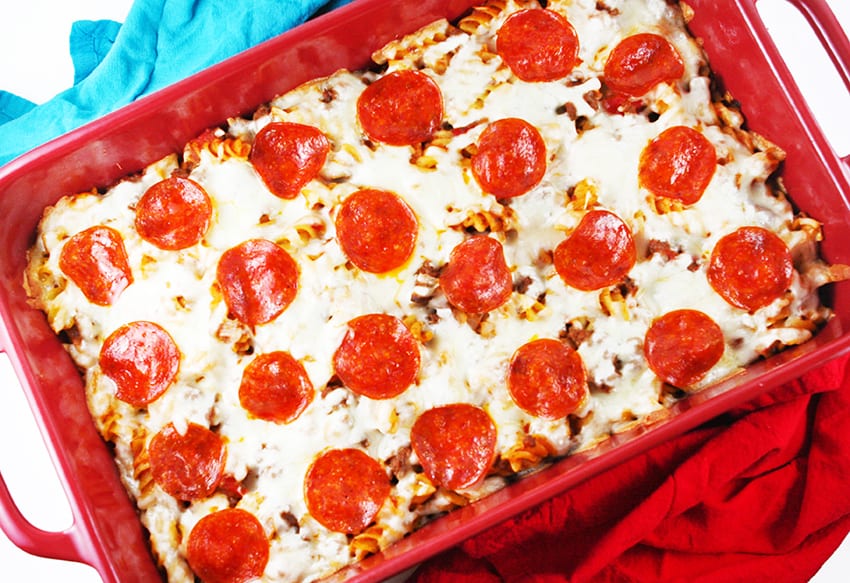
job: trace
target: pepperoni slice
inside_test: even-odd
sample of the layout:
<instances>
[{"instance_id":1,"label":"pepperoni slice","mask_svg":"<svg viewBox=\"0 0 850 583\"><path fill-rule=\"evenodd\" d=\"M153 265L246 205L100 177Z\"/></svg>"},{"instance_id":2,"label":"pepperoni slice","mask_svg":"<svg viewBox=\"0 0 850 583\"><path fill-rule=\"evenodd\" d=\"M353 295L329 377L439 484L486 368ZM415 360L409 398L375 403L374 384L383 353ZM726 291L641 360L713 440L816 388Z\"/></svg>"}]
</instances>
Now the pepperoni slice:
<instances>
[{"instance_id":1,"label":"pepperoni slice","mask_svg":"<svg viewBox=\"0 0 850 583\"><path fill-rule=\"evenodd\" d=\"M226 457L226 450L223 442L219 435L204 427L194 423L189 423L184 434L179 433L173 424L168 424L151 439L148 450L153 478L160 487L176 499L183 501L196 500L211 496L222 479Z\"/></svg>"},{"instance_id":2,"label":"pepperoni slice","mask_svg":"<svg viewBox=\"0 0 850 583\"><path fill-rule=\"evenodd\" d=\"M664 131L650 142L641 153L639 164L639 184L658 197L678 200L687 205L696 203L702 196L716 171L717 161L715 148L701 132L685 126L674 126Z\"/></svg>"},{"instance_id":3,"label":"pepperoni slice","mask_svg":"<svg viewBox=\"0 0 850 583\"><path fill-rule=\"evenodd\" d=\"M761 227L750 226L740 228L720 239L713 249L707 272L707 277L711 287L731 305L751 312L768 305L783 295L790 285L794 268L790 251L784 241L774 233Z\"/></svg>"},{"instance_id":4,"label":"pepperoni slice","mask_svg":"<svg viewBox=\"0 0 850 583\"><path fill-rule=\"evenodd\" d=\"M284 424L294 421L312 401L314 394L314 388L302 364L287 352L276 351L259 355L247 365L243 373L239 389L239 397L242 407L255 417L268 421Z\"/></svg>"},{"instance_id":5,"label":"pepperoni slice","mask_svg":"<svg viewBox=\"0 0 850 583\"><path fill-rule=\"evenodd\" d=\"M587 394L586 374L581 357L574 349L555 339L538 339L522 345L514 354L510 362L507 380L508 389L514 402L521 408L535 416L550 419L561 419L572 413L582 404Z\"/></svg>"},{"instance_id":6,"label":"pepperoni slice","mask_svg":"<svg viewBox=\"0 0 850 583\"><path fill-rule=\"evenodd\" d=\"M427 477L436 485L455 490L473 486L486 475L494 460L497 435L496 427L488 413L474 405L459 403L432 408L420 415L411 429L411 445Z\"/></svg>"},{"instance_id":7,"label":"pepperoni slice","mask_svg":"<svg viewBox=\"0 0 850 583\"><path fill-rule=\"evenodd\" d=\"M386 399L394 397L402 393L415 381L420 365L420 355L418 346L412 334L398 318L385 314L368 314L354 319L348 322L348 330L334 356L333 363L335 371L345 386L358 394L374 399Z\"/></svg>"},{"instance_id":8,"label":"pepperoni slice","mask_svg":"<svg viewBox=\"0 0 850 583\"><path fill-rule=\"evenodd\" d=\"M155 323L144 321L137 321L122 326L116 330L105 340L100 352L99 362L102 372L116 383L116 397L136 407L143 407L161 396L175 380L179 367L181 352L167 331Z\"/></svg>"},{"instance_id":9,"label":"pepperoni slice","mask_svg":"<svg viewBox=\"0 0 850 583\"><path fill-rule=\"evenodd\" d=\"M362 129L370 139L395 146L414 145L427 141L440 126L444 114L442 94L436 83L425 74L414 70L403 70L390 73L376 80L363 91L357 101L357 116Z\"/></svg>"},{"instance_id":10,"label":"pepperoni slice","mask_svg":"<svg viewBox=\"0 0 850 583\"><path fill-rule=\"evenodd\" d=\"M630 229L617 215L605 210L595 210L587 213L570 236L559 244L554 251L554 263L556 270L566 284L579 290L590 291L616 284L624 279L636 262L636 248Z\"/></svg>"},{"instance_id":11,"label":"pepperoni slice","mask_svg":"<svg viewBox=\"0 0 850 583\"><path fill-rule=\"evenodd\" d=\"M380 463L362 451L353 449L335 449L327 451L315 459L305 476L304 495L308 510L317 521L330 530L350 534L355 534L360 532L372 523L391 492L391 487L388 475Z\"/></svg>"},{"instance_id":12,"label":"pepperoni slice","mask_svg":"<svg viewBox=\"0 0 850 583\"><path fill-rule=\"evenodd\" d=\"M505 259L503 249L500 242L485 235L476 235L462 242L452 250L448 263L442 272L439 279L441 287L451 305L464 312L476 314L489 312L503 305L510 298L513 288L512 276Z\"/></svg>"},{"instance_id":13,"label":"pepperoni slice","mask_svg":"<svg viewBox=\"0 0 850 583\"><path fill-rule=\"evenodd\" d=\"M519 79L529 82L540 82L553 81L564 77L571 72L578 62L579 39L575 30L568 20L558 13L550 10L526 9L512 14L499 29L496 46L497 53Z\"/></svg>"},{"instance_id":14,"label":"pepperoni slice","mask_svg":"<svg viewBox=\"0 0 850 583\"><path fill-rule=\"evenodd\" d=\"M650 33L641 33L624 38L612 51L604 67L603 78L607 87L614 91L632 96L641 96L660 83L675 81L684 75L684 65L681 57L673 45L662 36Z\"/></svg>"},{"instance_id":15,"label":"pepperoni slice","mask_svg":"<svg viewBox=\"0 0 850 583\"><path fill-rule=\"evenodd\" d=\"M708 315L695 310L684 309L670 312L656 319L645 334L644 353L649 366L662 381L680 388L688 387L701 379L722 357L725 345L722 330Z\"/></svg>"},{"instance_id":16,"label":"pepperoni slice","mask_svg":"<svg viewBox=\"0 0 850 583\"><path fill-rule=\"evenodd\" d=\"M135 228L142 238L160 248L167 250L179 250L197 244L205 234L209 226L212 213L212 205L209 197L203 187L190 179L174 176L152 185L142 196L136 206Z\"/></svg>"},{"instance_id":17,"label":"pepperoni slice","mask_svg":"<svg viewBox=\"0 0 850 583\"><path fill-rule=\"evenodd\" d=\"M122 236L117 230L104 226L95 226L78 233L69 239L62 248L59 260L60 269L77 285L89 301L95 304L105 306L113 304L124 289L134 282Z\"/></svg>"},{"instance_id":18,"label":"pepperoni slice","mask_svg":"<svg viewBox=\"0 0 850 583\"><path fill-rule=\"evenodd\" d=\"M268 562L270 545L262 524L251 512L237 508L228 508L211 513L199 520L189 534L187 545L187 559L191 568L203 583L244 583L261 577Z\"/></svg>"},{"instance_id":19,"label":"pepperoni slice","mask_svg":"<svg viewBox=\"0 0 850 583\"><path fill-rule=\"evenodd\" d=\"M546 146L538 130L526 121L518 118L504 118L491 123L485 129L479 138L477 152L472 156L471 163L472 172L482 189L498 198L509 198L525 194L537 185L542 179L546 170Z\"/></svg>"},{"instance_id":20,"label":"pepperoni slice","mask_svg":"<svg viewBox=\"0 0 850 583\"><path fill-rule=\"evenodd\" d=\"M299 272L297 264L286 251L270 241L262 239L253 239L244 242L224 252L217 267L217 281L221 288L231 316L249 326L264 324L273 320L285 310L294 299L297 292Z\"/></svg>"},{"instance_id":21,"label":"pepperoni slice","mask_svg":"<svg viewBox=\"0 0 850 583\"><path fill-rule=\"evenodd\" d=\"M288 122L273 122L263 127L256 135L249 157L250 161L270 191L277 196L284 199L294 199L305 185L316 177L323 167L330 149L330 143L324 134L318 129L312 126Z\"/></svg>"},{"instance_id":22,"label":"pepperoni slice","mask_svg":"<svg viewBox=\"0 0 850 583\"><path fill-rule=\"evenodd\" d=\"M419 225L416 216L410 208L400 197L393 193L379 190L365 189L357 192L346 198L340 206L335 222L338 240L345 254L358 268L371 273L384 273L397 268L404 264L412 254L417 238Z\"/></svg>"}]
</instances>

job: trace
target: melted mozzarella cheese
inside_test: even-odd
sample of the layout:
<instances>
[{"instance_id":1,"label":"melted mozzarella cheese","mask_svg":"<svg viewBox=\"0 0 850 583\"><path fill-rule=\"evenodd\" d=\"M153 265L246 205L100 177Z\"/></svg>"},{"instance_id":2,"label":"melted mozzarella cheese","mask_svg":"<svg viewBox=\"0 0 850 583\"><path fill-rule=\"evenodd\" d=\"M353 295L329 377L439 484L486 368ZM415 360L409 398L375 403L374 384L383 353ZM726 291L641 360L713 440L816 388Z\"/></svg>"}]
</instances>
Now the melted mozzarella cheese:
<instances>
[{"instance_id":1,"label":"melted mozzarella cheese","mask_svg":"<svg viewBox=\"0 0 850 583\"><path fill-rule=\"evenodd\" d=\"M420 58L444 95L445 121L458 130L445 145L425 148L433 167L411 164L412 149L364 142L355 115L357 98L375 74L343 71L298 88L271 101L268 113L251 120L231 119L227 132L248 142L267 123L283 120L319 126L333 145L320 179L307 184L300 197L284 201L270 194L247 160L202 154L189 177L203 185L215 205L212 226L200 244L177 253L159 250L142 240L134 231L134 204L148 187L178 167L174 156L153 165L139 177L119 183L104 195L84 194L60 201L43 219L32 270L50 273L55 285L40 298L55 331L77 328L71 354L86 372L90 407L100 429L117 443L116 456L129 491L136 498L156 552L173 582L193 580L183 556L186 535L205 514L230 504L221 494L182 507L157 487L143 493L130 444L140 427L151 436L169 423L215 425L227 446L226 472L250 487L238 505L256 514L270 535L273 545L264 581L317 580L354 560L346 536L328 531L309 516L302 494L304 476L315 455L326 448L362 447L378 461L408 455L408 464L378 518L383 547L407 534L422 518L452 507L445 494L429 495L408 449L410 428L420 413L442 404L468 402L485 408L498 428L497 452L502 455L531 435L544 437L560 455L594 445L611 433L663 410L662 387L643 359L643 338L653 319L674 308L699 308L719 323L727 339L726 353L705 381L716 381L746 365L783 336L780 316L787 312L820 319L811 284L796 275L790 296L750 316L729 306L709 287L704 273L713 244L722 236L744 225L761 224L792 244L800 234L791 231L792 209L764 184L769 165L718 125L700 50L682 26L678 13L663 0L608 1L606 11L590 0L549 1L575 25L581 44L579 66L567 81L529 84L515 79L494 53L495 32L514 4L473 36L455 32L419 51L417 34L398 41L388 70L413 66ZM333 385L333 356L350 319L365 313L385 313L418 321L430 333L421 348L421 369L415 384L394 400L374 401ZM588 210L572 206L568 192L581 184L593 190L593 205L614 211L632 229L640 256L629 276L635 287L615 313L608 313L597 293L566 287L546 257ZM577 347L594 390L576 414L584 428L575 435L567 421L538 419L514 406L504 383L511 356L522 343L538 338L557 338L575 321L590 322L589 334ZM479 324L451 311L434 280L422 275L423 266L444 266L452 249L467 236L463 221L481 214L499 217L507 226L490 234L502 243L515 280L528 284ZM335 239L334 222L336 205L359 188L380 188L400 194L416 214L420 228L412 259L391 274L373 275L351 267ZM299 289L294 301L276 320L249 330L230 319L214 280L218 258L227 249L249 238L266 238L283 246L300 265ZM178 378L168 392L141 412L114 399L114 385L97 369L98 353L107 334L133 320L156 321L170 332L182 353ZM700 127L724 158L700 202L682 211L658 214L637 181L638 160L647 142L674 124ZM672 40L685 60L686 73L681 83L654 88L645 100L658 106L657 116L609 115L592 105L606 57L621 38L638 31L657 31ZM465 154L491 120L520 116L539 128L547 149L547 173L531 193L502 202L481 191L471 174ZM63 243L69 236L95 224L108 224L123 234L135 280L111 307L92 306L57 266ZM238 402L241 372L254 355L283 349L302 362L317 392L314 401L292 424L280 425L249 417ZM462 493L473 500L505 484L495 476ZM682 252L670 260L645 252L654 239ZM106 420L117 410L121 421L111 427Z\"/></svg>"}]
</instances>

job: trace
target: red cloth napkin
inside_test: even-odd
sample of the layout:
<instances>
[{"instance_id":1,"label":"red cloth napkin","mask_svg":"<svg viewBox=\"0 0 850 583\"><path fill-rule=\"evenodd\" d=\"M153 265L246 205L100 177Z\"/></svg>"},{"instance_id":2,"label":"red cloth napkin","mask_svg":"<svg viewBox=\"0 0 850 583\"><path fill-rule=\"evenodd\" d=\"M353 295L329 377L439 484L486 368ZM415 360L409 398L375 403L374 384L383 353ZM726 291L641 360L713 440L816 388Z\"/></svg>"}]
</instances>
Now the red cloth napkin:
<instances>
[{"instance_id":1,"label":"red cloth napkin","mask_svg":"<svg viewBox=\"0 0 850 583\"><path fill-rule=\"evenodd\" d=\"M424 563L412 578L417 583L509 581L527 583L664 581L711 582L738 581L803 582L812 577L850 531L850 377L845 376L848 359L845 355L764 396L759 401L657 447L550 500Z\"/></svg>"}]
</instances>

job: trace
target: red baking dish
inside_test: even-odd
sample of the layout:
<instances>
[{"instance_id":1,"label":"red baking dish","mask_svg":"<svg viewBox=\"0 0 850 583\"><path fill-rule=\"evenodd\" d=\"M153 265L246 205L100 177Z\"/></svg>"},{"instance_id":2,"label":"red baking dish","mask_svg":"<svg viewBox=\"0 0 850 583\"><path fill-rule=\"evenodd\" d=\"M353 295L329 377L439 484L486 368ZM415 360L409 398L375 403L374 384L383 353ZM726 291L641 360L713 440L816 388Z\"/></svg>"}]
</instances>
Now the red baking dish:
<instances>
[{"instance_id":1,"label":"red baking dish","mask_svg":"<svg viewBox=\"0 0 850 583\"><path fill-rule=\"evenodd\" d=\"M367 65L372 50L439 17L456 18L475 0L359 0L139 101L37 149L0 168L0 347L9 355L69 498L74 523L62 532L47 532L34 527L22 516L0 478L0 525L11 540L27 552L46 557L78 561L92 565L106 582L153 581L160 577L147 547L145 535L114 468L111 456L90 420L79 375L41 313L29 307L21 284L26 254L43 209L63 195L103 187L176 149L206 128L223 122L227 117L250 112L260 104L302 82L345 67L355 69ZM383 580L658 443L695 426L850 350L850 281L825 289L824 298L836 315L812 341L771 358L678 404L667 419L615 437L596 449L563 460L480 501L437 520L386 551L333 577L365 581ZM721 84L741 102L750 127L780 145L789 154L782 173L796 206L824 224L823 254L829 262L850 264L850 158L839 158L824 138L760 19L755 0L689 0L696 13L690 28L702 39ZM791 0L808 20L850 91L850 44L824 0Z\"/></svg>"}]
</instances>

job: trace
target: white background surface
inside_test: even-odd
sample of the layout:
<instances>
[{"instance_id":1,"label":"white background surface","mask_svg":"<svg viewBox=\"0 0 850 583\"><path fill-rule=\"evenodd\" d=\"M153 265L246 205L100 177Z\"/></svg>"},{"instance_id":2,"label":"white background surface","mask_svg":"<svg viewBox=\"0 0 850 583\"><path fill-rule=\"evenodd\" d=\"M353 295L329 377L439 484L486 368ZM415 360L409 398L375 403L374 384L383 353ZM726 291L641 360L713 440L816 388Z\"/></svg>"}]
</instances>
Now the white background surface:
<instances>
[{"instance_id":1,"label":"white background surface","mask_svg":"<svg viewBox=\"0 0 850 583\"><path fill-rule=\"evenodd\" d=\"M133 0L2 0L0 19L5 25L0 38L0 87L39 103L73 84L73 70L68 51L68 38L71 22L82 19L110 19L123 22ZM71 514L25 400L5 355L0 354L0 469L19 507L32 523L45 530L60 531L71 525ZM759 6L772 33L835 149L843 156L850 154L850 96L823 55L813 36L785 0L759 0ZM0 562L3 581L83 583L100 583L100 578L92 568L81 564L38 558L21 551L0 532ZM816 583L836 583L850 580L850 541L849 537L812 581ZM850 30L850 3L845 0L828 0L846 30Z\"/></svg>"}]
</instances>

